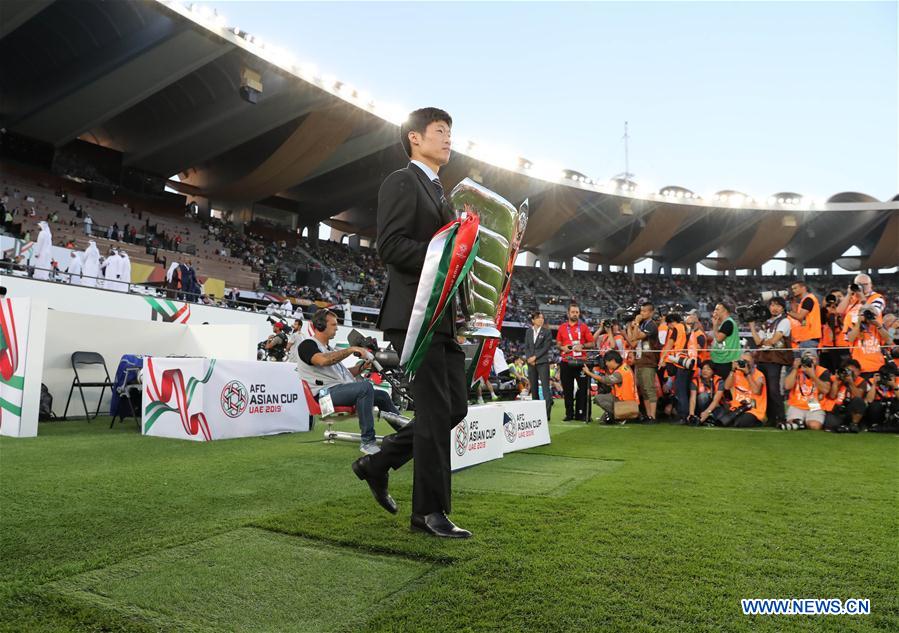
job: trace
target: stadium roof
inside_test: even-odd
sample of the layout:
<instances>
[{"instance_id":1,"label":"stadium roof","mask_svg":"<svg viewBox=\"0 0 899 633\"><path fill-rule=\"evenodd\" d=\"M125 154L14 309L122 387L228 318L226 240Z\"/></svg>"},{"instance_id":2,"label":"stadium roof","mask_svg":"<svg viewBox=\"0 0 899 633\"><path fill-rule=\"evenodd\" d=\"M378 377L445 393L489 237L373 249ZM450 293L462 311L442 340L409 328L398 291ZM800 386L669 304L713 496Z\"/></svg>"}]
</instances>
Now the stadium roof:
<instances>
[{"instance_id":1,"label":"stadium roof","mask_svg":"<svg viewBox=\"0 0 899 633\"><path fill-rule=\"evenodd\" d=\"M0 56L4 61L0 85L0 123L11 131L61 147L78 138L121 152L123 165L166 178L180 176L171 186L209 199L215 208L234 209L258 205L297 215L300 226L324 220L339 229L374 237L377 189L387 173L407 163L398 142L398 123L404 114L318 71L223 21L211 9L155 0L4 0L0 28ZM854 245L862 254L844 262L858 268L882 268L899 264L899 204L855 192L836 193L827 200L810 200L786 191L758 201L730 189L703 198L680 185L647 192L628 180L594 181L583 174L492 151L478 144L459 142L441 176L447 189L469 176L517 204L529 197L531 214L523 248L552 260L578 257L594 263L627 264L648 256L675 267L702 263L716 269L757 268L783 250L789 262L808 267L827 266ZM263 88L255 105L240 97L243 71L257 72Z\"/></svg>"}]
</instances>

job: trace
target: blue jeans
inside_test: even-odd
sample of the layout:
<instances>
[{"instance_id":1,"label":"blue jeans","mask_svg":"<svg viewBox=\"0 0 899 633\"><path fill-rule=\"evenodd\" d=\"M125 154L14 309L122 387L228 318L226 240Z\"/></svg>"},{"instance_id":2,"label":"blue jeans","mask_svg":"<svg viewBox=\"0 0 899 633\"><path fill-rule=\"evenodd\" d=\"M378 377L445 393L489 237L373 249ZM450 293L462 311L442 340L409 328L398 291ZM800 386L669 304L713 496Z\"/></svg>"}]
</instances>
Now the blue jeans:
<instances>
[{"instance_id":1,"label":"blue jeans","mask_svg":"<svg viewBox=\"0 0 899 633\"><path fill-rule=\"evenodd\" d=\"M377 405L380 410L395 413L399 413L388 394L382 390L374 388L373 384L367 381L360 381L351 383L340 384L330 388L328 392L331 397L334 406L355 406L359 421L362 443L375 442L374 418L373 407Z\"/></svg>"}]
</instances>

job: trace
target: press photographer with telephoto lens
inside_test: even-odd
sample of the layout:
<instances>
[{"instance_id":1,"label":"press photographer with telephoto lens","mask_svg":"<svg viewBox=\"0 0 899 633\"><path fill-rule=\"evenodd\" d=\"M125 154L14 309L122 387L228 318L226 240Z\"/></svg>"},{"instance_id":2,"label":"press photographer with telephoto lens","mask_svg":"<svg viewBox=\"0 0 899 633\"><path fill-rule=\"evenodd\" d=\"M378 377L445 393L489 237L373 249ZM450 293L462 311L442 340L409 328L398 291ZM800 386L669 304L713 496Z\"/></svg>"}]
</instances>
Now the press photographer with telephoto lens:
<instances>
[{"instance_id":1,"label":"press photographer with telephoto lens","mask_svg":"<svg viewBox=\"0 0 899 633\"><path fill-rule=\"evenodd\" d=\"M886 363L869 379L869 388L865 398L867 407L862 424L871 431L880 432L899 432L899 378L899 371L893 363Z\"/></svg>"},{"instance_id":2,"label":"press photographer with telephoto lens","mask_svg":"<svg viewBox=\"0 0 899 633\"><path fill-rule=\"evenodd\" d=\"M627 325L625 337L629 345L634 351L634 365L636 372L638 391L645 410L645 421L651 423L656 421L658 394L656 388L660 344L657 324L653 319L655 312L654 304L646 300L640 307L638 312Z\"/></svg>"},{"instance_id":3,"label":"press photographer with telephoto lens","mask_svg":"<svg viewBox=\"0 0 899 633\"><path fill-rule=\"evenodd\" d=\"M724 394L724 381L718 376L714 372L710 361L703 361L698 374L692 378L690 386L689 413L687 424L694 426L706 425L712 426L713 422L710 418L714 412L721 404Z\"/></svg>"}]
</instances>

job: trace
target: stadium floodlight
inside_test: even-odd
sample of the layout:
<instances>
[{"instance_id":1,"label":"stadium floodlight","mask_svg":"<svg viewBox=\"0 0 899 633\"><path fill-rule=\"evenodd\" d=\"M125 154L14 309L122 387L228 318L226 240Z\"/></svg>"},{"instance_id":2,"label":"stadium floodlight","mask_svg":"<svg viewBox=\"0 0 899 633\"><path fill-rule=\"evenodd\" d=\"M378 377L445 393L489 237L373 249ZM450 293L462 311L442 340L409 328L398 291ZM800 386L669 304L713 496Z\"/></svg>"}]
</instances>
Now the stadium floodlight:
<instances>
[{"instance_id":1,"label":"stadium floodlight","mask_svg":"<svg viewBox=\"0 0 899 633\"><path fill-rule=\"evenodd\" d=\"M239 36L240 34L240 29L236 26L231 29L232 33L236 36Z\"/></svg>"},{"instance_id":2,"label":"stadium floodlight","mask_svg":"<svg viewBox=\"0 0 899 633\"><path fill-rule=\"evenodd\" d=\"M777 199L778 204L783 204L786 202L785 198L781 197Z\"/></svg>"}]
</instances>

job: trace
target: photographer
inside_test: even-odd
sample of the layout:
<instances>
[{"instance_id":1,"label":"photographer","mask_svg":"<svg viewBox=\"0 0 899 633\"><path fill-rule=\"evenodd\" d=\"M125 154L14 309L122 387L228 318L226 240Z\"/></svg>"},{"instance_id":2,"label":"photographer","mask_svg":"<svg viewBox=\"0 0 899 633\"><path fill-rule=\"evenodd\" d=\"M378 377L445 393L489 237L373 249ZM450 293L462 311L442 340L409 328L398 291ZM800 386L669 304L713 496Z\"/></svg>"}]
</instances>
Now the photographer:
<instances>
[{"instance_id":1,"label":"photographer","mask_svg":"<svg viewBox=\"0 0 899 633\"><path fill-rule=\"evenodd\" d=\"M284 324L269 318L268 320L273 323L273 333L265 342L263 346L269 358L277 362L284 362L286 354L286 347L288 340L288 336L284 329Z\"/></svg>"},{"instance_id":2,"label":"photographer","mask_svg":"<svg viewBox=\"0 0 899 633\"><path fill-rule=\"evenodd\" d=\"M677 413L681 421L685 421L689 414L690 383L694 368L695 362L690 360L687 354L687 332L681 316L678 312L670 312L664 317L667 328L666 340L660 354L659 369L667 368L669 376L674 374L674 393L676 401Z\"/></svg>"},{"instance_id":3,"label":"photographer","mask_svg":"<svg viewBox=\"0 0 899 633\"><path fill-rule=\"evenodd\" d=\"M689 334L687 349L688 357L693 360L696 366L708 360L711 357L708 350L709 346L709 341L704 329L697 310L689 310L685 318L685 325L687 326Z\"/></svg>"},{"instance_id":4,"label":"photographer","mask_svg":"<svg viewBox=\"0 0 899 633\"><path fill-rule=\"evenodd\" d=\"M556 339L557 345L561 353L561 381L563 389L565 405L565 416L563 421L580 420L585 421L586 413L588 378L582 374L581 369L586 361L586 355L584 350L593 346L594 340L588 326L579 320L580 313L578 304L571 302L568 307L567 321L559 326ZM578 387L577 397L575 402L574 386L576 380Z\"/></svg>"},{"instance_id":5,"label":"photographer","mask_svg":"<svg viewBox=\"0 0 899 633\"><path fill-rule=\"evenodd\" d=\"M762 426L762 421L765 416L767 403L765 379L763 374L755 367L750 353L745 353L731 363L731 370L724 382L724 388L730 391L730 400L728 406L722 405L713 414L713 421L718 426L741 428L749 428Z\"/></svg>"},{"instance_id":6,"label":"photographer","mask_svg":"<svg viewBox=\"0 0 899 633\"><path fill-rule=\"evenodd\" d=\"M714 411L720 406L724 395L724 382L714 372L710 361L704 361L698 374L692 378L690 385L689 412L687 423L694 426L707 424Z\"/></svg>"},{"instance_id":7,"label":"photographer","mask_svg":"<svg viewBox=\"0 0 899 633\"><path fill-rule=\"evenodd\" d=\"M873 290L871 278L866 274L862 273L855 276L853 283L848 286L846 296L841 300L836 309L837 313L843 316L843 331L847 333L857 321L860 310L864 307L872 308L878 316L883 314L886 306L884 296Z\"/></svg>"},{"instance_id":8,"label":"photographer","mask_svg":"<svg viewBox=\"0 0 899 633\"><path fill-rule=\"evenodd\" d=\"M756 346L763 349L755 353L754 358L760 371L764 374L767 388L767 411L769 424L776 425L785 421L783 394L781 388L781 377L785 367L792 365L793 355L791 348L791 320L785 315L786 302L783 298L774 296L769 302L768 307L771 318L764 323L763 329L759 330L755 321L750 321L750 331Z\"/></svg>"},{"instance_id":9,"label":"photographer","mask_svg":"<svg viewBox=\"0 0 899 633\"><path fill-rule=\"evenodd\" d=\"M785 377L784 386L789 391L788 406L786 415L787 421L777 426L782 430L800 430L806 428L810 430L819 430L824 427L825 413L821 403L831 393L830 374L825 368L818 365L816 351L807 349L802 351L802 357L794 360L793 367Z\"/></svg>"},{"instance_id":10,"label":"photographer","mask_svg":"<svg viewBox=\"0 0 899 633\"><path fill-rule=\"evenodd\" d=\"M893 363L882 366L879 371L872 376L869 382L870 386L865 398L867 409L863 418L863 425L872 431L895 432L899 431L897 418L899 418L899 387L897 383L897 371Z\"/></svg>"},{"instance_id":11,"label":"photographer","mask_svg":"<svg viewBox=\"0 0 899 633\"><path fill-rule=\"evenodd\" d=\"M851 346L851 357L860 364L863 378L871 378L885 362L881 347L890 344L889 333L883 326L879 319L879 315L874 308L864 306L858 311L857 319L852 325L847 333L847 340Z\"/></svg>"},{"instance_id":12,"label":"photographer","mask_svg":"<svg viewBox=\"0 0 899 633\"><path fill-rule=\"evenodd\" d=\"M377 406L380 411L395 414L399 413L388 394L383 390L375 389L371 382L365 380L357 381L356 377L371 366L370 359L350 369L341 364L343 360L354 354L363 358L371 358L371 353L363 347L351 347L341 350L334 350L329 344L338 331L338 317L328 309L320 309L312 317L313 337L302 341L298 349L299 361L297 365L299 375L309 386L318 399L324 396L329 396L334 406L355 406L360 425L361 439L360 451L367 454L379 453L375 435L373 406Z\"/></svg>"},{"instance_id":13,"label":"photographer","mask_svg":"<svg viewBox=\"0 0 899 633\"><path fill-rule=\"evenodd\" d=\"M798 321L798 325L794 326L791 334L792 340L800 350L811 349L817 349L821 336L821 311L817 297L810 292L805 281L796 279L791 285L791 291L793 295L793 301L788 316Z\"/></svg>"},{"instance_id":14,"label":"photographer","mask_svg":"<svg viewBox=\"0 0 899 633\"><path fill-rule=\"evenodd\" d=\"M850 357L848 349L849 345L842 327L842 318L837 309L843 298L842 291L835 289L826 295L822 315L821 364L830 370L835 371L843 366Z\"/></svg>"},{"instance_id":15,"label":"photographer","mask_svg":"<svg viewBox=\"0 0 899 633\"><path fill-rule=\"evenodd\" d=\"M638 391L646 412L647 422L654 422L656 418L656 410L658 397L657 388L657 370L659 359L659 350L661 346L658 335L658 327L653 319L655 310L653 304L647 301L640 305L640 309L633 320L627 325L625 336L630 347L635 350L634 365L636 372Z\"/></svg>"},{"instance_id":16,"label":"photographer","mask_svg":"<svg viewBox=\"0 0 899 633\"><path fill-rule=\"evenodd\" d=\"M831 375L831 386L830 393L822 400L821 405L825 412L824 428L829 431L844 432L858 432L860 423L866 410L866 404L864 399L867 383L860 375L861 368L857 361L849 359L845 364L835 375Z\"/></svg>"},{"instance_id":17,"label":"photographer","mask_svg":"<svg viewBox=\"0 0 899 633\"><path fill-rule=\"evenodd\" d=\"M726 380L731 373L734 361L740 358L741 353L740 346L739 328L737 322L732 316L733 308L732 304L723 301L716 304L712 314L712 329L711 333L712 343L710 356L715 374Z\"/></svg>"},{"instance_id":18,"label":"photographer","mask_svg":"<svg viewBox=\"0 0 899 633\"><path fill-rule=\"evenodd\" d=\"M635 377L630 367L624 364L620 353L614 349L606 352L602 358L606 373L602 374L596 373L584 366L582 372L597 381L600 385L605 385L611 388L611 393L599 393L593 401L606 412L602 422L609 424L617 422L624 424L625 420L637 417L639 410L639 403Z\"/></svg>"}]
</instances>

